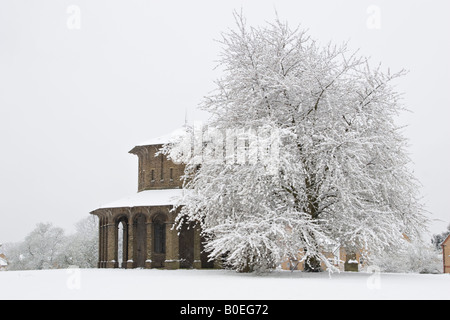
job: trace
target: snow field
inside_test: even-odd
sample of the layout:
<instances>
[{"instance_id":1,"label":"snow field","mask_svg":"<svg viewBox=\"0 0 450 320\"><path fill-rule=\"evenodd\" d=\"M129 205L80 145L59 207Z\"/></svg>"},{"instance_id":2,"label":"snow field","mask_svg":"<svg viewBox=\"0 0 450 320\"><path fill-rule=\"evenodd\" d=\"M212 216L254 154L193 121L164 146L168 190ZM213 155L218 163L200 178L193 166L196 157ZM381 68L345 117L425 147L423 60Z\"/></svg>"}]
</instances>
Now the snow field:
<instances>
[{"instance_id":1,"label":"snow field","mask_svg":"<svg viewBox=\"0 0 450 320\"><path fill-rule=\"evenodd\" d=\"M94 269L60 269L58 270L24 271L12 271L0 272L0 300L28 299L61 300L74 300L81 299L94 300L101 299L196 300L232 300L257 299L280 300L325 299L329 300L340 299L355 299L359 300L374 299L417 299L424 300L433 299L446 300L450 299L450 275L395 274L343 273L307 273L283 271L275 271L265 275L246 274L225 270L152 270Z\"/></svg>"}]
</instances>

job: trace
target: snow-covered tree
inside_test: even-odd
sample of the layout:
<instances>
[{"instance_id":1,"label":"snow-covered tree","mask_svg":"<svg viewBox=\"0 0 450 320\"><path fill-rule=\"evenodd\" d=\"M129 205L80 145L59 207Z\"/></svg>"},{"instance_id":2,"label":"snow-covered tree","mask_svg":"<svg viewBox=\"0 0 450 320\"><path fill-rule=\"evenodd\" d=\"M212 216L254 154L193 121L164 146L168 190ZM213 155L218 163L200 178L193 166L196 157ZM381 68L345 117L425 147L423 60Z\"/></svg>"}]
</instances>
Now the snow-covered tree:
<instances>
[{"instance_id":1,"label":"snow-covered tree","mask_svg":"<svg viewBox=\"0 0 450 320\"><path fill-rule=\"evenodd\" d=\"M404 246L394 251L386 251L373 258L371 262L380 268L382 272L407 273L442 273L442 253L431 244L416 240L412 242L405 242Z\"/></svg>"},{"instance_id":2,"label":"snow-covered tree","mask_svg":"<svg viewBox=\"0 0 450 320\"><path fill-rule=\"evenodd\" d=\"M39 223L36 227L25 239L25 243L26 249L24 254L28 260L28 269L32 269L36 270L58 268L61 262L60 257L64 236L64 230L58 227L54 227L51 223Z\"/></svg>"},{"instance_id":3,"label":"snow-covered tree","mask_svg":"<svg viewBox=\"0 0 450 320\"><path fill-rule=\"evenodd\" d=\"M97 217L93 216L90 216L77 222L75 226L76 232L73 234L66 237L65 244L63 249L64 253L64 258L66 266L75 265L82 268L93 268L97 267L98 257L98 224Z\"/></svg>"},{"instance_id":4,"label":"snow-covered tree","mask_svg":"<svg viewBox=\"0 0 450 320\"><path fill-rule=\"evenodd\" d=\"M24 241L13 244L6 244L5 250L8 257L9 265L9 270L36 270L58 268L64 263L62 257L62 249L65 237L63 228L55 227L50 223L38 223L35 228L26 237Z\"/></svg>"},{"instance_id":5,"label":"snow-covered tree","mask_svg":"<svg viewBox=\"0 0 450 320\"><path fill-rule=\"evenodd\" d=\"M35 229L30 232L23 241L15 243L8 243L4 245L5 254L7 255L9 264L9 270L34 270L60 268L66 268L73 265L83 268L92 268L97 266L98 252L98 223L95 216L91 216L77 222L75 226L76 232L66 237L63 228L55 227L50 223L40 223L36 225Z\"/></svg>"},{"instance_id":6,"label":"snow-covered tree","mask_svg":"<svg viewBox=\"0 0 450 320\"><path fill-rule=\"evenodd\" d=\"M8 270L21 270L25 269L23 260L21 258L21 250L22 252L21 245L23 243L6 243L3 245L4 253L7 257L8 261Z\"/></svg>"},{"instance_id":7,"label":"snow-covered tree","mask_svg":"<svg viewBox=\"0 0 450 320\"><path fill-rule=\"evenodd\" d=\"M321 45L300 29L293 29L279 20L258 28L248 27L242 15L235 14L237 29L223 34L220 41L223 49L219 60L224 76L217 81L217 90L207 97L201 107L212 115L207 130L203 130L200 138L193 128L193 137L183 138L166 146L164 152L175 161L186 163L185 188L190 189L180 201L181 210L177 222L194 221L200 224L207 241L206 249L214 259L224 258L226 263L236 270L269 270L284 259L302 254L302 259L314 265L321 261L332 268L323 253L332 247L340 246L349 251L359 249L374 253L398 247L404 242L404 233L411 239L423 231L426 221L418 196L418 183L408 168L407 143L394 119L403 110L400 94L394 90L393 81L403 75L403 70L397 73L383 72L380 67L373 69L367 59L349 51L345 45Z\"/></svg>"}]
</instances>

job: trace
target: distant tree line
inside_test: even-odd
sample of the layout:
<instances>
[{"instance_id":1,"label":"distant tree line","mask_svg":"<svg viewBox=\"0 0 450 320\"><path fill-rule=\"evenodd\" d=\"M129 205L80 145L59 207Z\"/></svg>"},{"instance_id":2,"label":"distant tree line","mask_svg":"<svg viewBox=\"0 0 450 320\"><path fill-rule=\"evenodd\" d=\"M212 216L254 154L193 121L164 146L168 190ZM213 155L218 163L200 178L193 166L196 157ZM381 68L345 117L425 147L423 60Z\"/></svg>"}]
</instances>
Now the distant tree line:
<instances>
[{"instance_id":1,"label":"distant tree line","mask_svg":"<svg viewBox=\"0 0 450 320\"><path fill-rule=\"evenodd\" d=\"M34 229L20 242L3 244L2 249L8 260L8 270L35 270L65 268L72 266L77 266L81 268L96 268L98 259L98 222L96 216L90 216L76 223L74 233L67 236L62 228L56 227L49 223L38 223ZM450 224L445 232L433 235L430 244L415 241L409 242L402 248L393 252L388 252L373 259L370 264L379 266L382 272L423 273L440 273L442 268L442 253L440 245L450 233Z\"/></svg>"},{"instance_id":2,"label":"distant tree line","mask_svg":"<svg viewBox=\"0 0 450 320\"><path fill-rule=\"evenodd\" d=\"M53 226L51 223L38 223L34 229L25 238L22 242L3 244L3 249L8 260L8 270L36 270L66 268L70 266L77 266L81 268L93 268L97 267L98 255L98 225L97 218L92 215L76 223L74 233L67 236L62 228Z\"/></svg>"}]
</instances>

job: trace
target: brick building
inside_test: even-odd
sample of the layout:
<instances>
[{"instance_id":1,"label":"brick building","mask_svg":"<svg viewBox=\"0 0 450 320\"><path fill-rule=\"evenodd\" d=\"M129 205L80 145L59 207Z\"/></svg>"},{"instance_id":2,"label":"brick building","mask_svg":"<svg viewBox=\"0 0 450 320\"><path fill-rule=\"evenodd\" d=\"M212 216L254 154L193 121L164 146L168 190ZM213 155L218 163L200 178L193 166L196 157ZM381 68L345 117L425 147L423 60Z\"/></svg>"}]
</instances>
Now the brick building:
<instances>
[{"instance_id":1,"label":"brick building","mask_svg":"<svg viewBox=\"0 0 450 320\"><path fill-rule=\"evenodd\" d=\"M446 273L450 273L450 235L448 235L448 236L443 242L441 245L443 250L443 272Z\"/></svg>"},{"instance_id":2,"label":"brick building","mask_svg":"<svg viewBox=\"0 0 450 320\"><path fill-rule=\"evenodd\" d=\"M8 270L8 261L2 251L2 245L4 245L0 243L0 271L4 271Z\"/></svg>"},{"instance_id":3,"label":"brick building","mask_svg":"<svg viewBox=\"0 0 450 320\"><path fill-rule=\"evenodd\" d=\"M171 211L177 197L181 196L183 191L180 178L184 171L184 164L176 164L162 155L155 155L161 147L171 139L183 131L178 130L170 135L151 140L136 146L128 152L138 157L138 193L131 196L100 207L90 213L99 217L99 268L165 268L169 269L186 268L209 268L214 266L202 252L202 241L199 229L191 225L186 225L180 230L172 229L177 212Z\"/></svg>"},{"instance_id":4,"label":"brick building","mask_svg":"<svg viewBox=\"0 0 450 320\"><path fill-rule=\"evenodd\" d=\"M367 267L367 265L363 258L362 254L359 250L355 252L347 252L344 248L340 247L336 247L324 253L325 256L332 265L339 270L342 271L359 272L363 268ZM303 257L303 252L304 251L300 250L297 259L287 259L281 263L281 268L284 270L299 270L304 271L308 269L306 262L301 262ZM326 266L323 260L320 264L320 270L326 270Z\"/></svg>"},{"instance_id":5,"label":"brick building","mask_svg":"<svg viewBox=\"0 0 450 320\"><path fill-rule=\"evenodd\" d=\"M0 242L0 271L6 271L8 267L8 262L5 255L1 252L1 249L2 245Z\"/></svg>"},{"instance_id":6,"label":"brick building","mask_svg":"<svg viewBox=\"0 0 450 320\"><path fill-rule=\"evenodd\" d=\"M8 266L8 263L4 254L0 254L0 271L6 271Z\"/></svg>"}]
</instances>

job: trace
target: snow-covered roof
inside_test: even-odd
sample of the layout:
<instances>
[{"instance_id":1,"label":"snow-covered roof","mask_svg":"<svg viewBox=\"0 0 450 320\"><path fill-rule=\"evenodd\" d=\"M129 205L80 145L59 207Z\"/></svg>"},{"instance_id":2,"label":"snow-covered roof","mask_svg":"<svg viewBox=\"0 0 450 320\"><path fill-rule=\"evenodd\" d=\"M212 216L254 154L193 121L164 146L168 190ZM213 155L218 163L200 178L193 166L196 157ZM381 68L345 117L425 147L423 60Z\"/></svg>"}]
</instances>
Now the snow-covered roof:
<instances>
[{"instance_id":1,"label":"snow-covered roof","mask_svg":"<svg viewBox=\"0 0 450 320\"><path fill-rule=\"evenodd\" d=\"M450 244L450 233L446 238L441 244L441 246L445 246L448 241Z\"/></svg>"},{"instance_id":2,"label":"snow-covered roof","mask_svg":"<svg viewBox=\"0 0 450 320\"><path fill-rule=\"evenodd\" d=\"M137 146L144 146L155 145L166 144L173 141L182 136L186 134L186 127L184 126L180 128L179 128L168 134L154 138L150 139L151 140L144 141L136 145Z\"/></svg>"},{"instance_id":3,"label":"snow-covered roof","mask_svg":"<svg viewBox=\"0 0 450 320\"><path fill-rule=\"evenodd\" d=\"M174 205L177 201L183 194L187 190L181 189L164 189L160 190L145 190L116 201L102 205L96 209L115 208L121 208L125 207L128 208L146 206L153 206Z\"/></svg>"},{"instance_id":4,"label":"snow-covered roof","mask_svg":"<svg viewBox=\"0 0 450 320\"><path fill-rule=\"evenodd\" d=\"M0 266L7 266L8 264L6 260L1 257L0 258Z\"/></svg>"}]
</instances>

